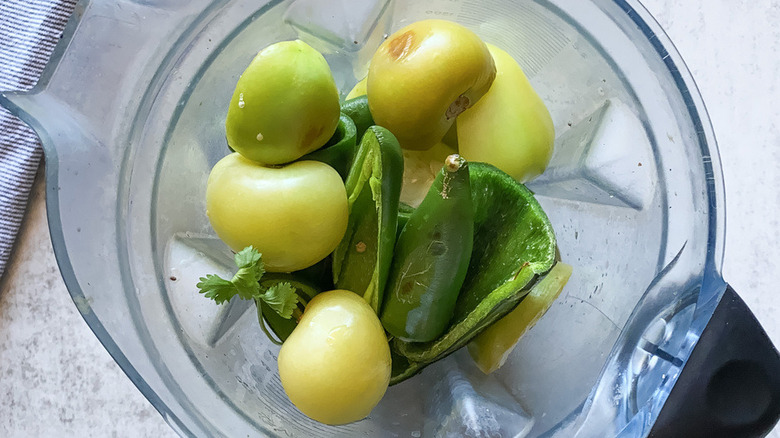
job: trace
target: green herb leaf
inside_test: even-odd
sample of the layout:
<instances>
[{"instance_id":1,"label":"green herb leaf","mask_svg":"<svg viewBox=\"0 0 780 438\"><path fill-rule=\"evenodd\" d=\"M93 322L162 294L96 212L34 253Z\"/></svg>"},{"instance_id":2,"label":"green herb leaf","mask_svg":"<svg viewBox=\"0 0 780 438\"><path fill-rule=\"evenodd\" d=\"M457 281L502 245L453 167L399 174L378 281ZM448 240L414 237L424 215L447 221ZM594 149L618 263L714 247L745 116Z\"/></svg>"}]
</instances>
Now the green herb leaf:
<instances>
[{"instance_id":1,"label":"green herb leaf","mask_svg":"<svg viewBox=\"0 0 780 438\"><path fill-rule=\"evenodd\" d=\"M234 256L234 261L239 268L247 268L252 267L257 269L258 275L258 280L265 272L262 260L262 254L251 246L248 246Z\"/></svg>"},{"instance_id":2,"label":"green herb leaf","mask_svg":"<svg viewBox=\"0 0 780 438\"><path fill-rule=\"evenodd\" d=\"M245 248L234 256L234 260L239 269L232 279L232 283L236 286L238 295L243 299L250 300L254 298L260 291L258 282L265 273L265 271L261 253L256 250L251 246Z\"/></svg>"},{"instance_id":3,"label":"green herb leaf","mask_svg":"<svg viewBox=\"0 0 780 438\"><path fill-rule=\"evenodd\" d=\"M214 300L217 304L221 304L230 300L236 295L243 299L250 300L260 293L259 280L265 272L261 254L250 245L235 255L234 260L239 269L230 281L223 279L216 275L209 275L201 278L197 286L206 297Z\"/></svg>"},{"instance_id":4,"label":"green herb leaf","mask_svg":"<svg viewBox=\"0 0 780 438\"><path fill-rule=\"evenodd\" d=\"M237 293L233 283L218 276L209 274L205 277L201 277L197 286L206 297L214 300L218 305L228 301Z\"/></svg>"},{"instance_id":5,"label":"green herb leaf","mask_svg":"<svg viewBox=\"0 0 780 438\"><path fill-rule=\"evenodd\" d=\"M298 302L298 296L294 287L289 282L279 283L262 292L259 281L265 273L264 266L261 253L249 245L233 257L238 270L231 280L226 280L216 275L211 274L201 278L197 286L202 294L220 304L230 301L236 295L245 300L262 300L273 310L285 319L291 318Z\"/></svg>"},{"instance_id":6,"label":"green herb leaf","mask_svg":"<svg viewBox=\"0 0 780 438\"><path fill-rule=\"evenodd\" d=\"M259 296L268 306L285 319L291 318L298 302L298 296L295 288L289 283L283 282L274 285L267 289L265 293Z\"/></svg>"}]
</instances>

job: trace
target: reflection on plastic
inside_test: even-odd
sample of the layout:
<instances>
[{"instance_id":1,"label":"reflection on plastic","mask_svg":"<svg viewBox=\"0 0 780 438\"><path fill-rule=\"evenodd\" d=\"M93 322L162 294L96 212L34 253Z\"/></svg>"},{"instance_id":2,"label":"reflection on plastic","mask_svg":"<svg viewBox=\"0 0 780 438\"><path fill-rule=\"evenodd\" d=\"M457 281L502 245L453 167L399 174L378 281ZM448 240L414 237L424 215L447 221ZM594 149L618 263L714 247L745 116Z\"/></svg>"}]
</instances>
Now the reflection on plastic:
<instances>
[{"instance_id":1,"label":"reflection on plastic","mask_svg":"<svg viewBox=\"0 0 780 438\"><path fill-rule=\"evenodd\" d=\"M471 438L506 437L524 438L532 428L534 421L508 392L502 384L493 377L485 375L478 370L468 355L461 351L454 358L441 362L432 369L431 379L437 381L428 400L423 435L427 437L467 437Z\"/></svg>"},{"instance_id":2,"label":"reflection on plastic","mask_svg":"<svg viewBox=\"0 0 780 438\"><path fill-rule=\"evenodd\" d=\"M654 165L649 156L650 142L641 122L627 106L618 101L607 100L603 105L561 134L556 140L554 154L547 171L541 176L529 184L529 188L540 195L582 202L629 208L641 210L654 194Z\"/></svg>"}]
</instances>

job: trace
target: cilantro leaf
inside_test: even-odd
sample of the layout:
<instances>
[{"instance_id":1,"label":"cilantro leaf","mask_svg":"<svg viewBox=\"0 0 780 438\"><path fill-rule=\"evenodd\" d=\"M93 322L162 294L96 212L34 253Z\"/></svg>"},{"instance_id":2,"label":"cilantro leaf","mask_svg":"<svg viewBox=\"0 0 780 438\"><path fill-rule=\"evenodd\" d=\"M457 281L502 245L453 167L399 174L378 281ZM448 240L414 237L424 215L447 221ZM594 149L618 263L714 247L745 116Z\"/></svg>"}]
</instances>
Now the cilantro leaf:
<instances>
[{"instance_id":1,"label":"cilantro leaf","mask_svg":"<svg viewBox=\"0 0 780 438\"><path fill-rule=\"evenodd\" d=\"M261 293L258 281L265 272L264 265L261 259L261 253L250 246L237 253L234 257L234 261L239 269L231 280L226 280L216 275L210 275L200 278L200 282L196 285L203 294L208 298L213 299L218 305L228 301L237 295L243 299L250 300Z\"/></svg>"},{"instance_id":2,"label":"cilantro leaf","mask_svg":"<svg viewBox=\"0 0 780 438\"><path fill-rule=\"evenodd\" d=\"M231 282L216 275L209 274L205 277L201 277L197 286L206 297L214 300L217 304L221 304L230 300L235 294L235 287Z\"/></svg>"},{"instance_id":3,"label":"cilantro leaf","mask_svg":"<svg viewBox=\"0 0 780 438\"><path fill-rule=\"evenodd\" d=\"M199 278L200 282L196 285L202 294L220 304L230 301L234 296L238 296L242 299L249 300L261 300L282 317L288 319L292 317L293 311L297 308L298 296L295 289L290 283L284 282L276 284L262 292L259 281L265 273L265 271L261 253L249 245L233 257L238 269L230 281L212 274Z\"/></svg>"},{"instance_id":4,"label":"cilantro leaf","mask_svg":"<svg viewBox=\"0 0 780 438\"><path fill-rule=\"evenodd\" d=\"M246 300L252 300L260 291L258 282L265 273L265 271L261 253L256 250L251 246L248 246L234 256L234 260L239 269L231 281L235 286L239 297Z\"/></svg>"},{"instance_id":5,"label":"cilantro leaf","mask_svg":"<svg viewBox=\"0 0 780 438\"><path fill-rule=\"evenodd\" d=\"M266 304L283 318L288 319L292 317L293 311L297 308L298 296L294 287L290 283L282 282L274 285L267 289L259 298L263 300Z\"/></svg>"},{"instance_id":6,"label":"cilantro leaf","mask_svg":"<svg viewBox=\"0 0 780 438\"><path fill-rule=\"evenodd\" d=\"M248 246L241 251L235 254L234 259L236 265L240 268L246 268L253 267L259 273L258 278L265 273L264 265L262 261L262 254L251 246Z\"/></svg>"}]
</instances>

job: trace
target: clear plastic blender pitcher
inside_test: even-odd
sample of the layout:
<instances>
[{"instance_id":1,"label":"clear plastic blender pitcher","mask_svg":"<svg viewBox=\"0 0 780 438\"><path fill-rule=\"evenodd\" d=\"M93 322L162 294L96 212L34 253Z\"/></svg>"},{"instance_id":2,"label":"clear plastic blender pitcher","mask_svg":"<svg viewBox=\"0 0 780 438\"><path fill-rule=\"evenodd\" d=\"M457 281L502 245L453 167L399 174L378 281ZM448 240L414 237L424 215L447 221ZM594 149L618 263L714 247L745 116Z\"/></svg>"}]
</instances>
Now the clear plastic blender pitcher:
<instances>
[{"instance_id":1,"label":"clear plastic blender pitcher","mask_svg":"<svg viewBox=\"0 0 780 438\"><path fill-rule=\"evenodd\" d=\"M189 0L82 0L37 88L28 94L3 94L0 102L35 128L45 146L48 212L55 252L70 293L89 326L136 385L177 431L190 436L530 436L568 437L645 436L654 428L697 417L678 406L662 415L668 397L716 309L722 314L725 293L734 312L740 304L720 276L724 231L723 188L715 141L703 104L688 71L663 32L636 0L303 0L289 1ZM514 56L551 112L556 130L555 154L546 174L529 184L554 224L562 260L574 266L571 280L546 316L522 339L504 367L489 376L481 375L463 350L426 369L418 376L393 387L366 420L340 427L322 426L299 413L283 393L276 367L277 349L261 331L253 304L236 300L219 307L199 295L194 285L204 273L231 274L231 251L214 236L205 214L205 181L211 167L227 153L223 121L236 80L257 51L273 42L300 38L324 54L344 95L366 72L370 56L387 35L407 24L427 17L457 21ZM769 428L777 415L778 375L767 372L778 355L767 342L768 365L763 369L769 398L744 417L727 419L735 427ZM741 363L732 357L705 360L707 364Z\"/></svg>"}]
</instances>

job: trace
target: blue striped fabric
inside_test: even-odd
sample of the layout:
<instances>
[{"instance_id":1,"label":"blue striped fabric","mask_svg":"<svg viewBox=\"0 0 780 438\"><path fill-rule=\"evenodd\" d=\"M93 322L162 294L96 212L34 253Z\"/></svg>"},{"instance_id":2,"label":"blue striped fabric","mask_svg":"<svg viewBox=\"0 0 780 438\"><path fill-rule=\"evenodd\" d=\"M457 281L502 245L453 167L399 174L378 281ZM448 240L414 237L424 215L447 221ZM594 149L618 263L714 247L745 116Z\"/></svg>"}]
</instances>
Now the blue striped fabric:
<instances>
[{"instance_id":1,"label":"blue striped fabric","mask_svg":"<svg viewBox=\"0 0 780 438\"><path fill-rule=\"evenodd\" d=\"M75 5L76 0L0 0L0 90L28 90L36 83ZM41 148L38 140L32 130L5 110L0 107L0 277L3 273L26 209L29 193L41 158Z\"/></svg>"}]
</instances>

